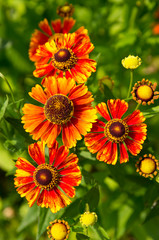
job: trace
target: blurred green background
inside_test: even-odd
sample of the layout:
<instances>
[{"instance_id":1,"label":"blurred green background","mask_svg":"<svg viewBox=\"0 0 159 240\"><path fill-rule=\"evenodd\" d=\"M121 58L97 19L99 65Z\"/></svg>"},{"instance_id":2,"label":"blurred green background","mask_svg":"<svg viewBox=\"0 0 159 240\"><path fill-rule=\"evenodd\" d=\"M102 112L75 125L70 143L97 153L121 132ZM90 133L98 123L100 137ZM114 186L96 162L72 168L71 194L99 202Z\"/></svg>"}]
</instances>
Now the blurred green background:
<instances>
[{"instance_id":1,"label":"blurred green background","mask_svg":"<svg viewBox=\"0 0 159 240\"><path fill-rule=\"evenodd\" d=\"M89 235L95 240L106 239L106 231L111 240L159 240L159 186L157 181L145 179L135 172L135 162L139 157L130 157L129 163L115 166L109 166L96 160L95 155L91 155L84 146L83 140L77 144L76 150L83 175L82 183L78 188L73 204L53 215L49 210L41 209L42 217L38 226L38 208L34 205L30 210L25 199L21 199L14 188L13 175L15 171L14 162L20 155L29 159L27 152L28 144L34 142L24 130L20 121L21 113L21 108L25 102L33 102L27 94L36 83L40 84L41 80L33 77L34 64L29 60L28 51L31 34L38 28L38 23L46 17L49 21L59 18L56 13L57 6L64 4L64 0L26 0L0 0L0 71L9 81L13 90L16 103L12 103L9 89L4 79L0 78L0 181L1 185L0 192L0 224L1 228L0 235L0 240L20 240L47 239L45 230L50 220L61 217L71 222L71 218L76 220L84 210L84 204L88 201L91 211L98 213L98 226L89 228ZM142 60L142 64L134 73L134 83L144 78L154 82L158 82L159 70L159 35L154 35L152 29L159 20L155 14L159 6L158 0L143 0L139 1L125 0L93 0L89 1L81 0L72 0L75 10L73 17L77 21L72 31L82 26L88 29L89 35L95 47L90 57L97 61L97 72L91 75L87 83L89 89L95 97L94 105L113 97L126 99L129 83L129 71L123 68L120 61L130 54L139 56ZM139 108L145 114L148 127L148 137L139 156L150 152L159 160L159 129L158 125L159 119L159 101L155 100L155 104ZM76 234L82 231L79 223L73 230L69 239L72 240L76 239ZM130 111L134 110L136 103L132 100L130 104ZM77 239L87 239L77 234ZM99 90L104 86L104 94ZM104 83L102 77L106 77ZM36 238L37 230L39 236Z\"/></svg>"}]
</instances>

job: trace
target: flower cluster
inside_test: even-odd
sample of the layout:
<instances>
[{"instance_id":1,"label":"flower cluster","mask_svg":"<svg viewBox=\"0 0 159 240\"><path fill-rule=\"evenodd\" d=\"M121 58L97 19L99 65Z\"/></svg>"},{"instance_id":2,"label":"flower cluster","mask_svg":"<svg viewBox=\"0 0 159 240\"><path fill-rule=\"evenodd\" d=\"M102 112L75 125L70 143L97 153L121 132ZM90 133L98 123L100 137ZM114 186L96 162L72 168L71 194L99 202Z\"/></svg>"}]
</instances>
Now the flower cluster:
<instances>
[{"instance_id":1,"label":"flower cluster","mask_svg":"<svg viewBox=\"0 0 159 240\"><path fill-rule=\"evenodd\" d=\"M70 32L76 21L72 17L74 9L71 4L66 4L58 8L57 13L64 18L62 22L61 19L53 20L49 25L47 18L39 23L40 30L35 30L31 38L29 50L29 59L35 63L35 69L32 74L38 78L42 78L41 84L36 84L29 93L30 97L36 101L35 104L25 103L22 110L23 112L22 121L25 131L29 133L36 142L32 144L28 147L28 151L33 163L20 156L16 163L15 186L19 194L27 199L30 207L35 203L39 206L49 208L54 213L65 207L71 203L71 198L75 197L75 187L81 183L82 174L78 165L78 159L77 155L73 153L69 154L69 148L76 147L78 141L84 136L85 145L92 154L97 153L96 158L100 161L110 164L115 165L118 159L120 163L125 163L129 161L129 152L134 156L139 154L146 138L147 132L147 126L144 122L145 118L142 112L138 109L132 111L127 114L129 106L128 102L129 96L127 100L117 99L109 99L105 102L98 103L95 108L91 105L94 99L88 88L85 84L92 73L96 71L96 61L90 58L90 54L94 48L87 31L84 27L81 27L71 34ZM133 71L141 65L141 59L137 56L130 55L122 60L122 65L131 71L131 83L129 88L133 98L137 103L145 105L153 103L159 96L159 92L155 91L157 84L144 79L140 82L136 83L131 91ZM139 173L146 177L152 177L156 175L159 168L157 160L151 155L144 155L136 164ZM61 240L68 239L70 228L67 222L63 220L54 220L48 228L48 235L52 240L57 239ZM81 216L80 221L83 225L88 226L94 224L97 220L96 214L87 211ZM48 154L45 154L45 147L48 147ZM59 143L63 144L59 148Z\"/></svg>"}]
</instances>

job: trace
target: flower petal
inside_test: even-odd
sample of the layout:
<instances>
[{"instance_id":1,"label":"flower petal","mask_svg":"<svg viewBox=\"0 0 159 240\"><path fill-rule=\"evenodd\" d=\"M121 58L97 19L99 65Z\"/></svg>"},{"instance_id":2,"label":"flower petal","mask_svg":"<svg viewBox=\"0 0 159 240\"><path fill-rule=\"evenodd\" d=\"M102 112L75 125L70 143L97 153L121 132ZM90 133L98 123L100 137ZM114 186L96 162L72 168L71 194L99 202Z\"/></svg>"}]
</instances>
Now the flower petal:
<instances>
[{"instance_id":1,"label":"flower petal","mask_svg":"<svg viewBox=\"0 0 159 240\"><path fill-rule=\"evenodd\" d=\"M48 126L50 126L46 132L41 136L41 140L46 142L46 143L49 148L52 147L58 135L59 135L61 131L61 127L60 125L52 124L52 123Z\"/></svg>"},{"instance_id":2,"label":"flower petal","mask_svg":"<svg viewBox=\"0 0 159 240\"><path fill-rule=\"evenodd\" d=\"M95 124L94 122L91 130L91 132L99 132L104 133L104 128L106 124L100 120L98 119L97 118Z\"/></svg>"},{"instance_id":3,"label":"flower petal","mask_svg":"<svg viewBox=\"0 0 159 240\"><path fill-rule=\"evenodd\" d=\"M64 182L61 182L60 180L59 186L69 197L73 198L75 195L75 188L69 185Z\"/></svg>"},{"instance_id":4,"label":"flower petal","mask_svg":"<svg viewBox=\"0 0 159 240\"><path fill-rule=\"evenodd\" d=\"M35 87L33 87L31 92L29 92L29 95L36 100L44 104L45 104L45 103L47 100L47 98L41 86L37 84L36 83Z\"/></svg>"},{"instance_id":5,"label":"flower petal","mask_svg":"<svg viewBox=\"0 0 159 240\"><path fill-rule=\"evenodd\" d=\"M17 191L20 195L22 197L26 196L26 194L27 194L32 191L33 191L34 187L35 187L35 183L28 183L28 184L21 186L18 188L17 187Z\"/></svg>"},{"instance_id":6,"label":"flower petal","mask_svg":"<svg viewBox=\"0 0 159 240\"><path fill-rule=\"evenodd\" d=\"M104 146L98 153L97 155L97 159L100 161L103 161L107 163L107 164L111 164L115 165L117 161L118 152L117 151L117 144L115 143L111 143L113 142L108 141Z\"/></svg>"},{"instance_id":7,"label":"flower petal","mask_svg":"<svg viewBox=\"0 0 159 240\"><path fill-rule=\"evenodd\" d=\"M125 118L124 119L125 122L130 126L131 125L138 124L144 122L145 119L142 112L139 111L141 110L135 110L134 112Z\"/></svg>"},{"instance_id":8,"label":"flower petal","mask_svg":"<svg viewBox=\"0 0 159 240\"><path fill-rule=\"evenodd\" d=\"M142 145L128 138L125 140L125 143L129 151L132 155L136 155L139 154L142 148Z\"/></svg>"},{"instance_id":9,"label":"flower petal","mask_svg":"<svg viewBox=\"0 0 159 240\"><path fill-rule=\"evenodd\" d=\"M54 167L57 167L55 168L59 169L59 165L65 160L69 153L69 149L67 147L63 146L61 146L57 151L55 158Z\"/></svg>"},{"instance_id":10,"label":"flower petal","mask_svg":"<svg viewBox=\"0 0 159 240\"><path fill-rule=\"evenodd\" d=\"M27 193L26 197L27 201L28 199L29 207L32 207L35 202L37 199L40 193L41 189L42 188L37 187L35 188L31 191L32 192Z\"/></svg>"},{"instance_id":11,"label":"flower petal","mask_svg":"<svg viewBox=\"0 0 159 240\"><path fill-rule=\"evenodd\" d=\"M81 134L78 128L78 123L77 125L78 120L76 120L73 118L72 117L71 122L67 122L67 124L63 125L62 132L62 138L64 145L68 147L68 148L75 147L76 145L77 140L81 140L82 138Z\"/></svg>"},{"instance_id":12,"label":"flower petal","mask_svg":"<svg viewBox=\"0 0 159 240\"><path fill-rule=\"evenodd\" d=\"M128 162L129 160L129 156L126 149L124 144L122 142L120 143L119 144L120 158L120 163Z\"/></svg>"},{"instance_id":13,"label":"flower petal","mask_svg":"<svg viewBox=\"0 0 159 240\"><path fill-rule=\"evenodd\" d=\"M54 163L55 157L57 153L58 146L58 142L56 140L51 148L49 148L49 164L52 165Z\"/></svg>"},{"instance_id":14,"label":"flower petal","mask_svg":"<svg viewBox=\"0 0 159 240\"><path fill-rule=\"evenodd\" d=\"M40 142L39 140L39 142L31 144L30 146L29 144L28 151L33 160L39 165L45 163L45 146L44 142Z\"/></svg>"},{"instance_id":15,"label":"flower petal","mask_svg":"<svg viewBox=\"0 0 159 240\"><path fill-rule=\"evenodd\" d=\"M139 143L139 144L143 144L146 138L146 133L144 132L145 133L141 132L129 132L128 136L132 139Z\"/></svg>"},{"instance_id":16,"label":"flower petal","mask_svg":"<svg viewBox=\"0 0 159 240\"><path fill-rule=\"evenodd\" d=\"M105 144L108 139L106 138L104 134L102 134L88 133L85 137L85 144L90 152L94 154L95 153L99 151Z\"/></svg>"},{"instance_id":17,"label":"flower petal","mask_svg":"<svg viewBox=\"0 0 159 240\"><path fill-rule=\"evenodd\" d=\"M33 177L32 176L28 177L27 177L21 176L23 177L16 177L14 180L15 187L19 187L23 185L25 185L29 183L32 183L33 181Z\"/></svg>"},{"instance_id":18,"label":"flower petal","mask_svg":"<svg viewBox=\"0 0 159 240\"><path fill-rule=\"evenodd\" d=\"M109 108L109 110L111 114L112 118L116 118L120 119L123 115L128 109L128 103L123 100L117 99L111 99L107 101L107 104Z\"/></svg>"},{"instance_id":19,"label":"flower petal","mask_svg":"<svg viewBox=\"0 0 159 240\"><path fill-rule=\"evenodd\" d=\"M15 165L18 169L23 169L25 171L30 172L34 172L35 168L29 161L24 158L20 157L19 157Z\"/></svg>"},{"instance_id":20,"label":"flower petal","mask_svg":"<svg viewBox=\"0 0 159 240\"><path fill-rule=\"evenodd\" d=\"M33 75L36 77L42 77L54 70L54 66L50 63L48 64L40 64L36 66L36 70L33 71Z\"/></svg>"},{"instance_id":21,"label":"flower petal","mask_svg":"<svg viewBox=\"0 0 159 240\"><path fill-rule=\"evenodd\" d=\"M108 121L111 120L109 113L107 108L106 103L102 102L100 103L96 106L96 108L97 110L100 115Z\"/></svg>"},{"instance_id":22,"label":"flower petal","mask_svg":"<svg viewBox=\"0 0 159 240\"><path fill-rule=\"evenodd\" d=\"M42 21L40 21L39 26L41 29L42 30L44 30L42 31L50 36L52 36L53 35L50 27L47 19L46 18Z\"/></svg>"},{"instance_id":23,"label":"flower petal","mask_svg":"<svg viewBox=\"0 0 159 240\"><path fill-rule=\"evenodd\" d=\"M70 153L72 154L68 155L63 161L62 160L58 168L63 169L61 168L65 168L69 166L73 167L77 167L78 158L76 154ZM60 174L62 174L61 171L63 170L60 170ZM71 171L70 174L72 173Z\"/></svg>"}]
</instances>

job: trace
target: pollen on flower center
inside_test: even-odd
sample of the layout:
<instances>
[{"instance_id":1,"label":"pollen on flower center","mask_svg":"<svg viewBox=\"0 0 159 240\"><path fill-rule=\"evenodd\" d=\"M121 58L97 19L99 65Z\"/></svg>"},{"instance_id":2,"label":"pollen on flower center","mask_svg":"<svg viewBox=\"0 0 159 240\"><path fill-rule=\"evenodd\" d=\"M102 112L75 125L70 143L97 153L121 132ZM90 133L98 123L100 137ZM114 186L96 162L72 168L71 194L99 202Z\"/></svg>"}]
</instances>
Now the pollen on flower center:
<instances>
[{"instance_id":1,"label":"pollen on flower center","mask_svg":"<svg viewBox=\"0 0 159 240\"><path fill-rule=\"evenodd\" d=\"M54 67L60 70L65 71L69 69L73 68L77 61L77 59L73 51L71 50L73 49L68 49L64 48L59 50L54 54L53 61Z\"/></svg>"},{"instance_id":2,"label":"pollen on flower center","mask_svg":"<svg viewBox=\"0 0 159 240\"><path fill-rule=\"evenodd\" d=\"M48 189L48 190L53 188L58 182L59 180L59 176L58 172L55 168L48 164L43 164L39 165L36 169L33 174L33 178L36 185L44 189Z\"/></svg>"},{"instance_id":3,"label":"pollen on flower center","mask_svg":"<svg viewBox=\"0 0 159 240\"><path fill-rule=\"evenodd\" d=\"M67 234L67 230L66 226L62 223L55 223L51 228L51 233L53 238L58 240L62 240L65 239L65 238Z\"/></svg>"},{"instance_id":4,"label":"pollen on flower center","mask_svg":"<svg viewBox=\"0 0 159 240\"><path fill-rule=\"evenodd\" d=\"M135 69L141 65L141 59L137 56L129 55L129 56L124 58L123 60L122 58L122 65L127 69Z\"/></svg>"},{"instance_id":5,"label":"pollen on flower center","mask_svg":"<svg viewBox=\"0 0 159 240\"><path fill-rule=\"evenodd\" d=\"M70 51L67 49L60 49L54 56L55 60L58 62L66 62L69 58L70 60L71 55Z\"/></svg>"},{"instance_id":6,"label":"pollen on flower center","mask_svg":"<svg viewBox=\"0 0 159 240\"><path fill-rule=\"evenodd\" d=\"M52 240L64 240L68 239L70 231L70 227L66 221L62 220L57 220L57 219L55 220L49 223L51 224L47 227L48 232L47 230L48 237Z\"/></svg>"},{"instance_id":7,"label":"pollen on flower center","mask_svg":"<svg viewBox=\"0 0 159 240\"><path fill-rule=\"evenodd\" d=\"M61 7L61 11L63 11L65 13L69 12L71 9L69 5L66 5Z\"/></svg>"},{"instance_id":8,"label":"pollen on flower center","mask_svg":"<svg viewBox=\"0 0 159 240\"><path fill-rule=\"evenodd\" d=\"M153 95L153 91L151 87L147 85L142 85L138 87L136 91L136 94L138 98L145 101L150 101L148 100L152 99Z\"/></svg>"},{"instance_id":9,"label":"pollen on flower center","mask_svg":"<svg viewBox=\"0 0 159 240\"><path fill-rule=\"evenodd\" d=\"M47 119L51 122L59 125L67 123L71 118L73 115L74 110L73 103L68 97L61 94L55 94L55 95L49 98L46 103L44 107L44 112Z\"/></svg>"},{"instance_id":10,"label":"pollen on flower center","mask_svg":"<svg viewBox=\"0 0 159 240\"><path fill-rule=\"evenodd\" d=\"M128 126L123 120L119 119L115 119L111 120L106 124L104 132L106 137L107 137L113 142L117 142L115 143L122 142L123 142L127 136L128 134L128 130L129 132Z\"/></svg>"},{"instance_id":11,"label":"pollen on flower center","mask_svg":"<svg viewBox=\"0 0 159 240\"><path fill-rule=\"evenodd\" d=\"M153 173L156 169L156 163L153 159L149 158L144 158L140 163L140 169L143 173L148 174Z\"/></svg>"},{"instance_id":12,"label":"pollen on flower center","mask_svg":"<svg viewBox=\"0 0 159 240\"><path fill-rule=\"evenodd\" d=\"M147 178L148 177L152 178L158 174L159 167L159 163L157 159L156 159L154 155L153 157L151 154L145 154L144 156L139 158L139 162L138 160L135 165L136 167L136 171L140 173L139 174Z\"/></svg>"}]
</instances>

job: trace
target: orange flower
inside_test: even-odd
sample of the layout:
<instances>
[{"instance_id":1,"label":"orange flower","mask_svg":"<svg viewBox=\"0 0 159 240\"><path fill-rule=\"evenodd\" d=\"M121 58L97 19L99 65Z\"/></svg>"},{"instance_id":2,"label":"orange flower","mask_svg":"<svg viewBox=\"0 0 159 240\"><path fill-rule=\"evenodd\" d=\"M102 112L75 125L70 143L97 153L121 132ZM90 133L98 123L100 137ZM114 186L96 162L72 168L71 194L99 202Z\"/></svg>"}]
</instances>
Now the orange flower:
<instances>
[{"instance_id":1,"label":"orange flower","mask_svg":"<svg viewBox=\"0 0 159 240\"><path fill-rule=\"evenodd\" d=\"M70 148L76 145L76 140L79 140L83 137L80 135L86 135L91 128L93 123L96 119L96 110L91 106L91 102L95 99L92 98L91 92L89 92L87 87L83 84L76 86L75 81L71 79L48 77L45 82L45 89L43 90L41 86L37 84L36 86L32 88L32 92L29 92L30 96L42 104L42 106L38 106L31 104L25 104L23 108L24 115L22 118L22 122L26 131L33 135L33 139L37 140L41 138L41 139L47 143L50 148L62 130L62 139L64 145Z\"/></svg>"},{"instance_id":2,"label":"orange flower","mask_svg":"<svg viewBox=\"0 0 159 240\"><path fill-rule=\"evenodd\" d=\"M122 120L121 118L126 112L128 108L128 104L123 100L118 99L114 100L112 99L107 101L107 106L104 102L97 104L96 108L99 114L107 121L106 123L100 120L94 123L90 133L85 136L85 143L91 153L97 153L97 158L99 161L103 161L109 164L116 164L118 156L117 145L119 145L120 159L120 163L127 162L129 158L127 150L133 155L137 155L141 151L143 142L146 138L146 126L143 122L145 119L142 114L138 109L131 114Z\"/></svg>"},{"instance_id":3,"label":"orange flower","mask_svg":"<svg viewBox=\"0 0 159 240\"><path fill-rule=\"evenodd\" d=\"M52 39L54 39L59 38L62 34L67 33L71 30L75 23L75 20L72 18L64 18L63 23L60 18L54 21L51 21L51 27L50 26L47 19L45 18L44 20L39 23L39 28L42 30L40 31L36 29L32 35L30 43L29 52L29 57L31 61L35 61L36 62L40 60L40 57L36 55L36 52L39 46L44 44ZM85 27L81 27L75 32L78 34L82 34L87 35L87 30L83 28ZM54 33L51 28L52 27L54 31Z\"/></svg>"},{"instance_id":4,"label":"orange flower","mask_svg":"<svg viewBox=\"0 0 159 240\"><path fill-rule=\"evenodd\" d=\"M39 46L35 54L41 58L36 65L36 70L32 73L36 77L42 77L47 76L54 75L58 72L58 77L62 77L65 75L66 78L73 78L78 83L82 83L86 82L91 73L96 71L96 62L89 58L89 54L94 48L93 44L91 43L89 38L85 35L74 33L63 34L63 37L51 40L44 45ZM42 83L43 85L45 81L45 77Z\"/></svg>"},{"instance_id":5,"label":"orange flower","mask_svg":"<svg viewBox=\"0 0 159 240\"><path fill-rule=\"evenodd\" d=\"M27 148L31 157L34 161L36 166L33 165L28 161L24 158L19 157L15 165L17 168L14 181L18 192L21 196L27 198L30 208L36 201L38 206L50 208L53 213L58 211L66 206L72 202L69 197L73 198L75 195L75 190L74 186L78 186L81 181L81 174L80 169L77 164L78 160L77 155L71 153L68 157L69 151L66 147L62 146L58 149L58 144L56 141L53 146L53 147L49 149L49 163L45 163L45 144L42 142L38 142L31 145Z\"/></svg>"},{"instance_id":6,"label":"orange flower","mask_svg":"<svg viewBox=\"0 0 159 240\"><path fill-rule=\"evenodd\" d=\"M152 29L152 31L154 35L158 35L159 33L159 23L155 23L155 24Z\"/></svg>"}]
</instances>

